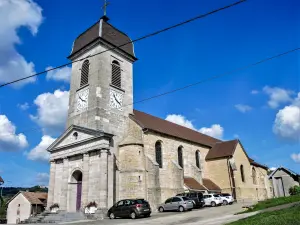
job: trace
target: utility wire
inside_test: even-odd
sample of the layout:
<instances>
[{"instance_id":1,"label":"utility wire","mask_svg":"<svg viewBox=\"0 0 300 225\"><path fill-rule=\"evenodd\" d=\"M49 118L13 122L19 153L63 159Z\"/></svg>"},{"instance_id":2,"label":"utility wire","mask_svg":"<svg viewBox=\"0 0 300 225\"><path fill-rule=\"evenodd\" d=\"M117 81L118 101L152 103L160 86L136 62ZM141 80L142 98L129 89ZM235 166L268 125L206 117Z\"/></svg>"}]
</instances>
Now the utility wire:
<instances>
[{"instance_id":1,"label":"utility wire","mask_svg":"<svg viewBox=\"0 0 300 225\"><path fill-rule=\"evenodd\" d=\"M263 59L253 63L240 67L237 68L221 74L213 76L207 78L194 83L189 84L185 86L162 93L151 97L136 101L136 102L122 106L122 108L135 104L137 104L157 98L179 91L207 82L224 76L230 75L236 72L241 71L254 66L261 64L266 62L283 56L297 51L300 50L300 48L296 48L289 50L279 54L266 58ZM16 134L2 134L4 135L0 135L0 137L1 139L1 136L14 135ZM29 130L39 130L39 128L34 128L32 129L26 129Z\"/></svg>"},{"instance_id":2,"label":"utility wire","mask_svg":"<svg viewBox=\"0 0 300 225\"><path fill-rule=\"evenodd\" d=\"M204 14L199 15L190 19L174 25L160 30L146 35L136 39L123 44L118 46L113 47L98 53L93 54L81 59L72 61L73 62L68 63L46 70L33 74L29 76L25 77L9 82L0 85L0 88L27 79L44 74L45 73L58 69L62 68L66 66L71 65L77 62L83 61L84 60L104 53L110 51L114 50L132 43L137 42L150 37L153 36L157 35L164 32L178 27L194 21L208 16L224 10L232 7L247 1L248 0L241 0L234 3L225 6L214 10Z\"/></svg>"},{"instance_id":3,"label":"utility wire","mask_svg":"<svg viewBox=\"0 0 300 225\"><path fill-rule=\"evenodd\" d=\"M153 99L166 95L179 91L198 85L205 82L209 81L225 76L229 75L236 72L244 70L253 66L255 66L274 59L291 53L296 51L300 50L300 48L295 48L291 50L289 50L287 51L270 57L262 59L262 60L249 64L245 66L239 67L230 71L218 75L212 76L194 83L192 83L182 87L168 91L154 96L137 101L127 105L122 106L125 107L131 105L140 103Z\"/></svg>"}]
</instances>

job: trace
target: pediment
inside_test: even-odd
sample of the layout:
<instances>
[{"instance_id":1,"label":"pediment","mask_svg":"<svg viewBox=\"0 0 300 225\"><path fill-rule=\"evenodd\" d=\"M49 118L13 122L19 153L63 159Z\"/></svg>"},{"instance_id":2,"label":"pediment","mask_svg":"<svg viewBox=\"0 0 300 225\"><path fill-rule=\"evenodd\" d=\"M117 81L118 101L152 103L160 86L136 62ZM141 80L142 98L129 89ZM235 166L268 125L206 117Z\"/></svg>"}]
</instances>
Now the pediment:
<instances>
[{"instance_id":1,"label":"pediment","mask_svg":"<svg viewBox=\"0 0 300 225\"><path fill-rule=\"evenodd\" d=\"M62 149L66 147L74 146L79 144L83 144L90 141L95 139L99 139L99 137L103 137L105 136L109 138L111 138L113 135L105 133L104 132L100 130L96 130L78 126L73 125L67 129L60 137L55 140L53 144L48 147L47 151L51 152L55 150Z\"/></svg>"}]
</instances>

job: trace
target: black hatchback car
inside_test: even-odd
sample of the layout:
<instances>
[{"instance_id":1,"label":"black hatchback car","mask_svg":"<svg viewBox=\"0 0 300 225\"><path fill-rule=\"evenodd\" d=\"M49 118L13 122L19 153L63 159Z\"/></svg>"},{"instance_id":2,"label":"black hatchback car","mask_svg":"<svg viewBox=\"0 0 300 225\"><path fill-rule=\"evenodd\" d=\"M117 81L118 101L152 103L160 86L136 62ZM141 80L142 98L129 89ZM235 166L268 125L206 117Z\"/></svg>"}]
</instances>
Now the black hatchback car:
<instances>
[{"instance_id":1,"label":"black hatchback car","mask_svg":"<svg viewBox=\"0 0 300 225\"><path fill-rule=\"evenodd\" d=\"M114 219L118 217L129 217L133 219L143 216L148 218L151 214L151 208L149 204L146 200L142 199L125 199L119 201L112 206L108 211L107 215L110 219Z\"/></svg>"},{"instance_id":2,"label":"black hatchback car","mask_svg":"<svg viewBox=\"0 0 300 225\"><path fill-rule=\"evenodd\" d=\"M200 192L191 192L187 193L181 193L176 195L179 196L183 196L187 197L191 200L193 201L194 207L195 208L199 208L203 207L205 203L204 202L203 194Z\"/></svg>"}]
</instances>

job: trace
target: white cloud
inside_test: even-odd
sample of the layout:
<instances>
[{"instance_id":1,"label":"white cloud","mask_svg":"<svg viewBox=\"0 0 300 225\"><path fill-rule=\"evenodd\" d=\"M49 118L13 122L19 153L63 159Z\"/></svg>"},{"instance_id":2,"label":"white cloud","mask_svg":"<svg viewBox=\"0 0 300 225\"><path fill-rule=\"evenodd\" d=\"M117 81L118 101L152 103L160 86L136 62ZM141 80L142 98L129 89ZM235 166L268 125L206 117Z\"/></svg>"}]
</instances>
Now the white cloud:
<instances>
[{"instance_id":1,"label":"white cloud","mask_svg":"<svg viewBox=\"0 0 300 225\"><path fill-rule=\"evenodd\" d=\"M218 124L215 124L210 127L209 128L205 127L199 129L199 133L200 132L207 135L220 139L223 137L224 129L223 127Z\"/></svg>"},{"instance_id":2,"label":"white cloud","mask_svg":"<svg viewBox=\"0 0 300 225\"><path fill-rule=\"evenodd\" d=\"M188 127L186 128L194 129L195 131L195 127L193 126L192 122L188 120L183 116L182 115L170 114L172 115L167 115L166 120L177 124L183 126Z\"/></svg>"},{"instance_id":3,"label":"white cloud","mask_svg":"<svg viewBox=\"0 0 300 225\"><path fill-rule=\"evenodd\" d=\"M69 92L67 91L56 90L54 93L44 93L38 96L34 101L34 102L37 107L37 115L33 116L33 115L30 116L32 120L36 121L42 128L45 135L46 134L55 135L61 133L64 129L67 117L69 97Z\"/></svg>"},{"instance_id":4,"label":"white cloud","mask_svg":"<svg viewBox=\"0 0 300 225\"><path fill-rule=\"evenodd\" d=\"M277 112L275 120L273 127L273 131L274 133L282 138L291 140L300 141L300 91L297 96L294 100L291 105L286 106L282 109Z\"/></svg>"},{"instance_id":5,"label":"white cloud","mask_svg":"<svg viewBox=\"0 0 300 225\"><path fill-rule=\"evenodd\" d=\"M294 162L299 163L300 163L300 153L298 154L295 153L291 155L291 159L292 158Z\"/></svg>"},{"instance_id":6,"label":"white cloud","mask_svg":"<svg viewBox=\"0 0 300 225\"><path fill-rule=\"evenodd\" d=\"M235 134L233 135L235 139L239 139L240 138L238 134Z\"/></svg>"},{"instance_id":7,"label":"white cloud","mask_svg":"<svg viewBox=\"0 0 300 225\"><path fill-rule=\"evenodd\" d=\"M36 3L31 0L1 0L0 3L0 70L0 83L4 83L27 76L31 75L35 73L34 64L31 62L27 62L25 58L20 54L16 51L15 45L21 43L20 37L18 35L18 29L21 27L27 27L31 32L35 36L42 21L42 9ZM23 85L30 82L34 82L36 78L31 78L18 83L14 85L17 86Z\"/></svg>"},{"instance_id":8,"label":"white cloud","mask_svg":"<svg viewBox=\"0 0 300 225\"><path fill-rule=\"evenodd\" d=\"M46 76L47 80L53 80L57 81L70 82L71 70L71 68L69 67L65 67L58 69L49 71ZM52 69L54 67L47 67L46 70Z\"/></svg>"},{"instance_id":9,"label":"white cloud","mask_svg":"<svg viewBox=\"0 0 300 225\"><path fill-rule=\"evenodd\" d=\"M19 104L17 105L20 109L25 111L26 110L29 108L29 104L26 102L22 104Z\"/></svg>"},{"instance_id":10,"label":"white cloud","mask_svg":"<svg viewBox=\"0 0 300 225\"><path fill-rule=\"evenodd\" d=\"M185 117L181 115L171 114L166 117L166 120L186 127L191 129L196 130L202 133L216 138L221 138L223 137L224 129L219 124L215 124L208 128L206 127L201 128L198 130L195 127L190 120L186 119Z\"/></svg>"},{"instance_id":11,"label":"white cloud","mask_svg":"<svg viewBox=\"0 0 300 225\"><path fill-rule=\"evenodd\" d=\"M29 160L38 161L48 162L50 155L50 153L45 150L55 141L55 139L49 136L45 135L42 138L40 143L28 153L27 152L27 157Z\"/></svg>"},{"instance_id":12,"label":"white cloud","mask_svg":"<svg viewBox=\"0 0 300 225\"><path fill-rule=\"evenodd\" d=\"M276 167L272 167L268 169L271 171L273 171L277 169Z\"/></svg>"},{"instance_id":13,"label":"white cloud","mask_svg":"<svg viewBox=\"0 0 300 225\"><path fill-rule=\"evenodd\" d=\"M25 135L21 133L20 134L16 134L16 128L14 124L4 115L0 115L0 152L3 151L16 151L21 149L27 147L28 143Z\"/></svg>"},{"instance_id":14,"label":"white cloud","mask_svg":"<svg viewBox=\"0 0 300 225\"><path fill-rule=\"evenodd\" d=\"M252 110L252 107L248 106L249 105L238 104L234 106L236 107L235 108L239 111L243 113L245 113Z\"/></svg>"},{"instance_id":15,"label":"white cloud","mask_svg":"<svg viewBox=\"0 0 300 225\"><path fill-rule=\"evenodd\" d=\"M274 109L279 107L282 104L287 103L292 101L292 97L291 97L294 93L293 91L289 90L282 89L282 88L265 86L263 89L263 90L270 98L268 102L268 105L272 108Z\"/></svg>"},{"instance_id":16,"label":"white cloud","mask_svg":"<svg viewBox=\"0 0 300 225\"><path fill-rule=\"evenodd\" d=\"M38 173L36 177L36 180L38 184L43 185L48 185L49 181L49 174L47 173Z\"/></svg>"},{"instance_id":17,"label":"white cloud","mask_svg":"<svg viewBox=\"0 0 300 225\"><path fill-rule=\"evenodd\" d=\"M257 90L252 90L251 93L252 94L254 95L259 93L259 91Z\"/></svg>"}]
</instances>

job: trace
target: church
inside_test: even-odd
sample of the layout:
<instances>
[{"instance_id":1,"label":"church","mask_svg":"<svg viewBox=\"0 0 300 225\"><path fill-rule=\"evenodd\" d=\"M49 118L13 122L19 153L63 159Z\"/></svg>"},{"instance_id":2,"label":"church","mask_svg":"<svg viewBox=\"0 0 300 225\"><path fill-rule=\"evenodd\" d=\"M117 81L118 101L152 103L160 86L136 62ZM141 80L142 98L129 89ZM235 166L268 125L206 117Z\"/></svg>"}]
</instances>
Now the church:
<instances>
[{"instance_id":1,"label":"church","mask_svg":"<svg viewBox=\"0 0 300 225\"><path fill-rule=\"evenodd\" d=\"M179 193L191 191L200 191L204 193L224 192L232 194L237 201L256 201L272 197L272 187L267 176L267 167L256 162L248 156L240 140L223 141L203 134L193 130L133 109L133 65L137 58L130 37L110 24L108 16L104 16L75 39L69 59L73 62L70 88L68 117L65 132L46 150L50 152L50 176L48 198L48 208L57 203L62 211L73 212L81 210L89 203L95 201L99 208L106 209L112 206L116 201L126 198L143 198L148 200L153 210L166 199Z\"/></svg>"}]
</instances>

